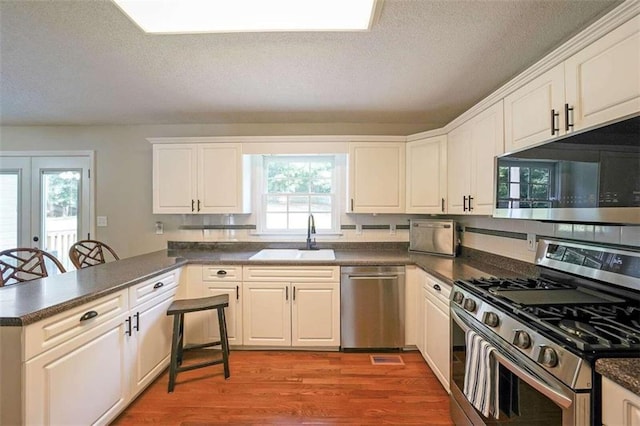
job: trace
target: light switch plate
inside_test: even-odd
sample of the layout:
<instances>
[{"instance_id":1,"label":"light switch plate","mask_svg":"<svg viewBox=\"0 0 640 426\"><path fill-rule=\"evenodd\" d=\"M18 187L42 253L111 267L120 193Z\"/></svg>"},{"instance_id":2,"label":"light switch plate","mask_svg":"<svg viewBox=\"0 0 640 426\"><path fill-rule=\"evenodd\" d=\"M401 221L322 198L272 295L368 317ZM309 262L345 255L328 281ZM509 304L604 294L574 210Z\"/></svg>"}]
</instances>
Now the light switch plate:
<instances>
[{"instance_id":1,"label":"light switch plate","mask_svg":"<svg viewBox=\"0 0 640 426\"><path fill-rule=\"evenodd\" d=\"M527 247L528 251L536 251L536 234L530 233L528 233L527 236Z\"/></svg>"},{"instance_id":2,"label":"light switch plate","mask_svg":"<svg viewBox=\"0 0 640 426\"><path fill-rule=\"evenodd\" d=\"M97 226L100 227L107 227L108 225L108 223L107 216L97 216L96 220L97 222Z\"/></svg>"}]
</instances>

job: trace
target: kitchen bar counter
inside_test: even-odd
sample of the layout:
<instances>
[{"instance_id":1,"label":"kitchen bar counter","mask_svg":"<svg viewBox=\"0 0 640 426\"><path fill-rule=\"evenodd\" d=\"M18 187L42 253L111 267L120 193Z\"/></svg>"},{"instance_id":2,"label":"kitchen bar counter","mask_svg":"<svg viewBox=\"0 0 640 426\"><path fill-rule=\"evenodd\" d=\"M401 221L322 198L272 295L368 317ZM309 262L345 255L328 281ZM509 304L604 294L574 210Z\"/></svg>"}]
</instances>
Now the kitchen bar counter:
<instances>
[{"instance_id":1,"label":"kitchen bar counter","mask_svg":"<svg viewBox=\"0 0 640 426\"><path fill-rule=\"evenodd\" d=\"M596 372L634 393L640 396L640 359L636 358L603 358L596 360L595 368Z\"/></svg>"},{"instance_id":2,"label":"kitchen bar counter","mask_svg":"<svg viewBox=\"0 0 640 426\"><path fill-rule=\"evenodd\" d=\"M303 266L308 265L404 265L415 264L443 281L451 283L457 279L487 276L514 276L519 274L495 266L481 258L467 256L452 258L407 252L406 244L366 243L367 250L358 249L358 244L350 243L334 249L336 261L262 261L248 260L260 249L240 243L237 250L230 249L231 245L227 244L223 249L212 247L201 249L192 246L183 248L163 250L122 260L15 285L0 288L0 326L20 326L27 325L135 284L187 264L222 264ZM531 273L523 270L522 275ZM359 247L366 245L359 242ZM477 252L469 249L469 253Z\"/></svg>"}]
</instances>

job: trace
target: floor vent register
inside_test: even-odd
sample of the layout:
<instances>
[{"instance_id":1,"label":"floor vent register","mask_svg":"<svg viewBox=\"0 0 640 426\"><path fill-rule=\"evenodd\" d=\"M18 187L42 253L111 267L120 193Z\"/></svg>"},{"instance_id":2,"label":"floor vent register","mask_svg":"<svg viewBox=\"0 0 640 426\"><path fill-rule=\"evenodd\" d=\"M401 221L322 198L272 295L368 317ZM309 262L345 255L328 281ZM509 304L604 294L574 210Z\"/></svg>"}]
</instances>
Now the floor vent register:
<instances>
[{"instance_id":1,"label":"floor vent register","mask_svg":"<svg viewBox=\"0 0 640 426\"><path fill-rule=\"evenodd\" d=\"M401 355L370 355L371 363L373 365L404 365Z\"/></svg>"}]
</instances>

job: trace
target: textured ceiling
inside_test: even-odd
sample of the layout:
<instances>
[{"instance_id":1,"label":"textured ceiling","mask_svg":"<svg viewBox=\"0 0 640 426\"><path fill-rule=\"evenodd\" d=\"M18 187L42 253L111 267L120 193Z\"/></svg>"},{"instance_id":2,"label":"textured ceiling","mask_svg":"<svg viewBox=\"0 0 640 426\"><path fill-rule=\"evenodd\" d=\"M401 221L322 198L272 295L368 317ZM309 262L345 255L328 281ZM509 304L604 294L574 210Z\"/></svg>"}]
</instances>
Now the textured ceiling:
<instances>
[{"instance_id":1,"label":"textured ceiling","mask_svg":"<svg viewBox=\"0 0 640 426\"><path fill-rule=\"evenodd\" d=\"M408 133L441 127L619 3L607 0L528 0L472 1L385 0L379 20L370 32L334 33L254 33L179 35L146 35L108 0L0 1L0 125L24 125L243 123L391 123Z\"/></svg>"}]
</instances>

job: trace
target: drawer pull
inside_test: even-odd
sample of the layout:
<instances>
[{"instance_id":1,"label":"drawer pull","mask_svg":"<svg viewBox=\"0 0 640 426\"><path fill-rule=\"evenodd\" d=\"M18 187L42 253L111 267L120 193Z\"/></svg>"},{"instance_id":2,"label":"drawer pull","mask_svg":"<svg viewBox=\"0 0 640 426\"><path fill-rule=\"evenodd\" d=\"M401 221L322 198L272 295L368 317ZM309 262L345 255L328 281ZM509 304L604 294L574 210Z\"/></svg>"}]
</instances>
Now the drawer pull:
<instances>
[{"instance_id":1,"label":"drawer pull","mask_svg":"<svg viewBox=\"0 0 640 426\"><path fill-rule=\"evenodd\" d=\"M223 270L218 270L217 273L217 275L222 276L226 275L227 273L227 271Z\"/></svg>"},{"instance_id":2,"label":"drawer pull","mask_svg":"<svg viewBox=\"0 0 640 426\"><path fill-rule=\"evenodd\" d=\"M93 318L98 316L98 312L92 310L87 312L82 315L79 321L81 322L86 321Z\"/></svg>"},{"instance_id":3,"label":"drawer pull","mask_svg":"<svg viewBox=\"0 0 640 426\"><path fill-rule=\"evenodd\" d=\"M157 289L163 287L164 285L164 283L162 282L157 282L153 287L153 289Z\"/></svg>"},{"instance_id":4,"label":"drawer pull","mask_svg":"<svg viewBox=\"0 0 640 426\"><path fill-rule=\"evenodd\" d=\"M439 292L441 291L441 287L437 284L435 284L434 286L433 284L433 289Z\"/></svg>"}]
</instances>

